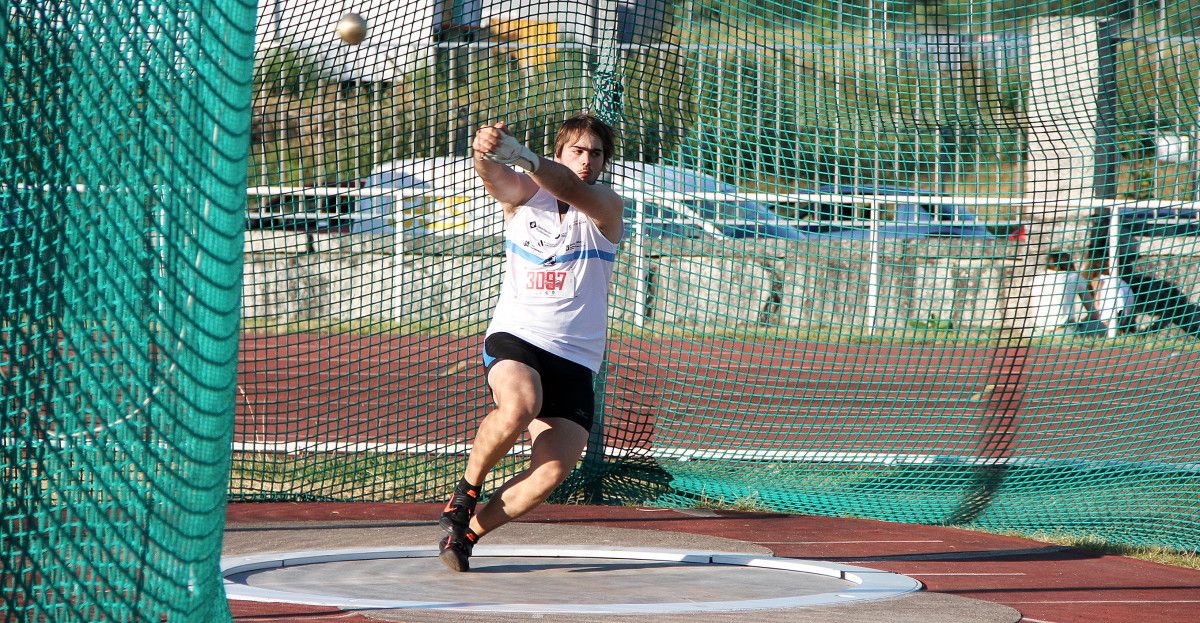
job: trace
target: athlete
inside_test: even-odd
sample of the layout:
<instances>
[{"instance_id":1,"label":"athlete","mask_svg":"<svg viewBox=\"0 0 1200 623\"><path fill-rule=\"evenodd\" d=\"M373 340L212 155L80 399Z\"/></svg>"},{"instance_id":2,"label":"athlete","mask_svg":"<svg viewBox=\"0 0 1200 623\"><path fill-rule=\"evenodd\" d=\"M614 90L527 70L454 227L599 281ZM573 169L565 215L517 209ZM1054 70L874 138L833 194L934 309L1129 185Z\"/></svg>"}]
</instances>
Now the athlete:
<instances>
[{"instance_id":1,"label":"athlete","mask_svg":"<svg viewBox=\"0 0 1200 623\"><path fill-rule=\"evenodd\" d=\"M541 504L575 467L587 443L594 412L593 375L599 370L605 347L608 294L618 243L622 235L623 200L608 186L597 181L614 152L613 129L592 115L582 114L567 119L557 132L553 160L538 156L509 133L503 122L479 128L473 142L475 168L488 193L502 206L505 220L505 271L499 299L485 337L483 355L487 383L496 406L478 427L463 477L454 490L438 523L448 534L440 543L440 558L452 571L468 571L473 546L481 537ZM503 484L476 514L476 502L487 474L526 432L532 451L527 468Z\"/></svg>"}]
</instances>

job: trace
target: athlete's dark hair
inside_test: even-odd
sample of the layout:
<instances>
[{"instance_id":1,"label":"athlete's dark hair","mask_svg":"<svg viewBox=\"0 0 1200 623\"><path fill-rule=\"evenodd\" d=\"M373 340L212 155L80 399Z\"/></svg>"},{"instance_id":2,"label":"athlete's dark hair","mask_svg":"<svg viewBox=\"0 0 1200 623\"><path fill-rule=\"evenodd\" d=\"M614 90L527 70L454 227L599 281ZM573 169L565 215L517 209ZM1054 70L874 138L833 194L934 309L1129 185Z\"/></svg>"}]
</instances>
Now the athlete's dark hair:
<instances>
[{"instance_id":1,"label":"athlete's dark hair","mask_svg":"<svg viewBox=\"0 0 1200 623\"><path fill-rule=\"evenodd\" d=\"M563 149L572 141L584 133L591 133L600 139L604 155L606 165L611 161L615 151L615 144L614 131L610 125L589 113L581 113L568 118L560 127L556 136L554 151L555 158L560 156Z\"/></svg>"}]
</instances>

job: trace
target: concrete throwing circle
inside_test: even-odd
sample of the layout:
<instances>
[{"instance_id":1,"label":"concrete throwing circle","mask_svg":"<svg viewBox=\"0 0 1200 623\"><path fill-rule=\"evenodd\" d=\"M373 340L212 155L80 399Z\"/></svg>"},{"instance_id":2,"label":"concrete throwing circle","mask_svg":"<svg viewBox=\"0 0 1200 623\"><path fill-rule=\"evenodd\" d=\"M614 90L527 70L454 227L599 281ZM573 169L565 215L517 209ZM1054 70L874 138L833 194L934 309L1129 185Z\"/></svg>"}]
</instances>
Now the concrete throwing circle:
<instances>
[{"instance_id":1,"label":"concrete throwing circle","mask_svg":"<svg viewBox=\"0 0 1200 623\"><path fill-rule=\"evenodd\" d=\"M919 581L890 572L823 562L740 554L653 549L570 546L478 546L472 558L470 601L463 601L464 594L456 576L439 562L436 548L416 547L288 552L226 558L221 563L228 599L327 606L345 609L419 609L455 611L560 614L660 614L788 608L847 603L893 597L921 589Z\"/></svg>"}]
</instances>

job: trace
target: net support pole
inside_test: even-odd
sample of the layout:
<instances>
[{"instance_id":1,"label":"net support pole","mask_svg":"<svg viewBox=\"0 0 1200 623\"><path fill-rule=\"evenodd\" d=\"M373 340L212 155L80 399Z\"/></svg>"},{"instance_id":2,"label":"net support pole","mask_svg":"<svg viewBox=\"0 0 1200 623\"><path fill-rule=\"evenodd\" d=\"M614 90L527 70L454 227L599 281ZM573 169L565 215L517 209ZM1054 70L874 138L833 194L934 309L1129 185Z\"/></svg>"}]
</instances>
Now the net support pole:
<instances>
[{"instance_id":1,"label":"net support pole","mask_svg":"<svg viewBox=\"0 0 1200 623\"><path fill-rule=\"evenodd\" d=\"M617 69L618 53L616 42L618 24L615 0L594 0L592 38L598 61L593 76L592 113L615 128L620 128L623 116L622 103L622 87ZM585 497L592 503L603 499L604 441L605 436L603 406L601 402L597 407L595 424L582 462L585 473L594 475L585 485ZM638 303L636 310L640 326L644 319L646 291L648 287L643 269L636 274ZM639 225L636 265L644 269L646 258L641 229ZM598 390L604 390L605 377L602 369ZM643 210L642 203L638 200L638 211Z\"/></svg>"},{"instance_id":2,"label":"net support pole","mask_svg":"<svg viewBox=\"0 0 1200 623\"><path fill-rule=\"evenodd\" d=\"M1113 199L1117 196L1118 160L1116 137L1118 100L1116 67L1117 37L1116 31L1117 23L1106 19L1100 26L1096 42L1097 58L1097 84L1095 104L1095 162L1093 180L1094 196L1099 199Z\"/></svg>"},{"instance_id":3,"label":"net support pole","mask_svg":"<svg viewBox=\"0 0 1200 623\"><path fill-rule=\"evenodd\" d=\"M634 325L640 328L645 326L649 307L649 282L648 259L646 255L645 234L645 205L643 193L639 192L629 198L634 204L634 231L629 251L634 254L634 266L633 285L635 289L634 316Z\"/></svg>"},{"instance_id":4,"label":"net support pole","mask_svg":"<svg viewBox=\"0 0 1200 623\"><path fill-rule=\"evenodd\" d=\"M1187 196L1192 201L1200 201L1200 125L1193 125L1190 134L1188 159L1190 182ZM1200 72L1193 75L1193 88L1195 92L1200 92ZM1191 113L1196 120L1200 121L1200 102L1198 102Z\"/></svg>"},{"instance_id":5,"label":"net support pole","mask_svg":"<svg viewBox=\"0 0 1200 623\"><path fill-rule=\"evenodd\" d=\"M868 335L876 334L879 312L879 292L881 276L881 240L879 228L880 212L878 199L872 199L870 203L869 266L867 303L868 307Z\"/></svg>"},{"instance_id":6,"label":"net support pole","mask_svg":"<svg viewBox=\"0 0 1200 623\"><path fill-rule=\"evenodd\" d=\"M1117 199L1118 159L1116 139L1118 101L1116 62L1118 23L1114 20L1103 20L1100 25L1097 42L1096 136L1095 141L1094 196L1098 199ZM1120 210L1106 205L1098 205L1093 212L1093 226L1103 232L1100 236L1093 236L1088 245L1094 245L1098 238L1104 240L1104 257L1087 257L1088 264L1103 261L1112 274L1119 274L1118 262L1120 219ZM1106 324L1106 337L1115 338L1117 334L1116 318L1100 318ZM1089 254L1094 254L1100 249L1088 248Z\"/></svg>"}]
</instances>

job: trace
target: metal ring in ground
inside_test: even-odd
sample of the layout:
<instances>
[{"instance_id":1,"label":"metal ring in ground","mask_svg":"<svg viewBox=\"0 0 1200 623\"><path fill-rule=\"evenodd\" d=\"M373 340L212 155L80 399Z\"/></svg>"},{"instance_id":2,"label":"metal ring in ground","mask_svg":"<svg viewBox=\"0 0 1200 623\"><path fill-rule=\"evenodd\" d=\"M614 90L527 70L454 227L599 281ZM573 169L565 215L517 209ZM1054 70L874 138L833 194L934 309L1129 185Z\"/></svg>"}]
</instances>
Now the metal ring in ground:
<instances>
[{"instance_id":1,"label":"metal ring in ground","mask_svg":"<svg viewBox=\"0 0 1200 623\"><path fill-rule=\"evenodd\" d=\"M661 587L661 601L622 601L622 594L612 595L612 603L514 603L500 600L465 602L460 599L395 599L354 597L335 593L342 576L321 577L321 592L251 586L257 576L296 567L360 561L437 558L438 550L426 547L399 547L368 549L285 552L228 558L221 561L227 597L236 600L328 606L346 609L421 609L450 611L561 614L621 614L644 613L660 614L790 608L849 603L900 596L921 589L921 584L912 578L889 572L832 563L741 554L652 549L569 546L479 546L472 557L474 570L486 570L489 559L576 559L650 562L637 569L652 572L656 565L693 566L709 570L738 568L795 573L794 586L781 595L739 599L679 600L678 585ZM396 592L416 596L426 584L396 583ZM601 563L593 563L590 569L569 569L592 573L605 570ZM506 582L506 596L529 596L513 589ZM481 574L472 580L475 588L487 575ZM442 573L448 573L437 560L431 562ZM794 578L786 578L789 588ZM578 575L570 581L580 582Z\"/></svg>"}]
</instances>

